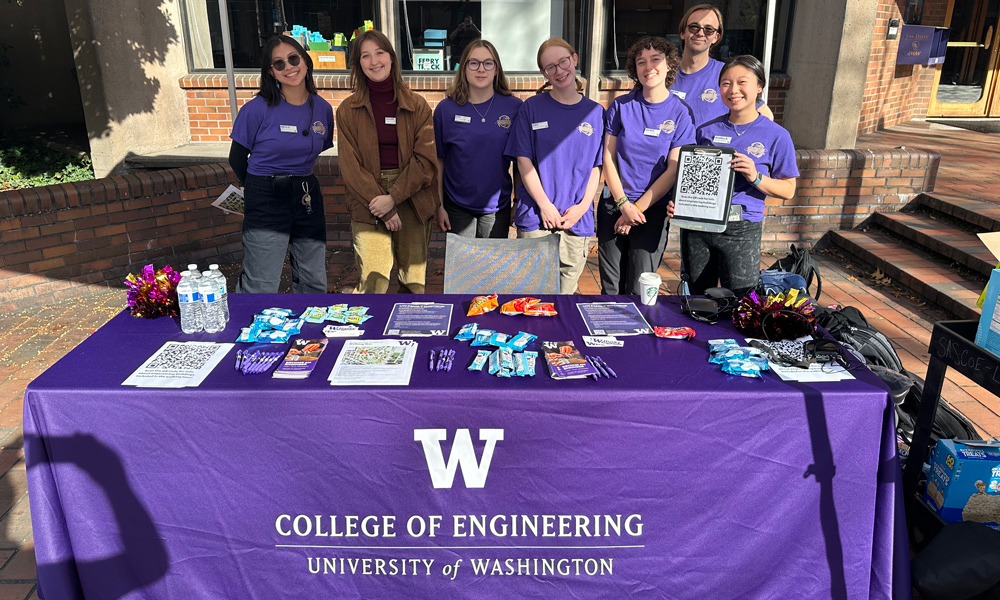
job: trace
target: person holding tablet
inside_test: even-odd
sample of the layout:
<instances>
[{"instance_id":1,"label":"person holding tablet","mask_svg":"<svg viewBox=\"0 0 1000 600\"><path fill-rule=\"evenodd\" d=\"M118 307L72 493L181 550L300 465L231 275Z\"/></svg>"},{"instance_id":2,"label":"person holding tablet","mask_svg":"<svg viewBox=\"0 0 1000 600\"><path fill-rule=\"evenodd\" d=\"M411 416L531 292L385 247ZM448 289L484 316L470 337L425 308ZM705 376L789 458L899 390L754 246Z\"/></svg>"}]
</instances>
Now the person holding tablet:
<instances>
[{"instance_id":1,"label":"person holding tablet","mask_svg":"<svg viewBox=\"0 0 1000 600\"><path fill-rule=\"evenodd\" d=\"M760 114L755 105L764 86L764 67L754 56L745 55L732 58L722 68L719 81L721 100L729 110L728 114L714 119L698 128L696 142L700 145L734 148L735 154L730 165L737 175L733 188L732 206L726 230L720 234L681 229L681 247L682 267L690 279L691 294L702 294L708 288L721 284L740 297L755 287L759 279L762 226L767 195L789 200L795 193L798 173L795 149L790 136L786 130Z\"/></svg>"},{"instance_id":2,"label":"person holding tablet","mask_svg":"<svg viewBox=\"0 0 1000 600\"><path fill-rule=\"evenodd\" d=\"M327 293L326 251L326 226L321 188L312 172L317 156L333 144L333 110L329 103L319 96L312 77L313 66L310 57L295 39L280 34L269 39L262 50L260 88L257 95L241 108L233 124L229 162L245 191L245 207L242 238L243 252L242 271L235 291L243 293L277 293L287 251L291 253L292 291L304 293Z\"/></svg>"},{"instance_id":3,"label":"person holding tablet","mask_svg":"<svg viewBox=\"0 0 1000 600\"><path fill-rule=\"evenodd\" d=\"M667 238L670 201L668 194L676 179L678 156L682 145L695 143L695 131L690 109L669 91L677 71L678 59L676 48L664 38L643 37L629 49L626 71L636 85L631 92L613 100L605 115L604 178L611 195L599 202L597 216L599 264L603 294L640 294L638 278L644 272L656 272L661 261Z\"/></svg>"},{"instance_id":4,"label":"person holding tablet","mask_svg":"<svg viewBox=\"0 0 1000 600\"><path fill-rule=\"evenodd\" d=\"M436 180L436 158L431 110L424 98L410 90L402 80L399 60L388 38L376 29L362 33L354 40L349 62L352 93L338 108L340 166L347 190L347 204L350 213L354 252L360 274L356 293L386 293L394 260L398 271L400 293L424 293L430 225L440 206Z\"/></svg>"},{"instance_id":5,"label":"person holding tablet","mask_svg":"<svg viewBox=\"0 0 1000 600\"><path fill-rule=\"evenodd\" d=\"M671 91L691 107L694 117L695 125L700 126L712 119L724 115L728 112L719 95L718 78L724 62L709 57L711 49L721 42L723 34L723 18L719 9L710 4L699 4L690 8L681 19L679 33L683 46L682 55L676 79ZM773 114L763 101L759 101L758 110L769 119L773 120Z\"/></svg>"},{"instance_id":6,"label":"person holding tablet","mask_svg":"<svg viewBox=\"0 0 1000 600\"><path fill-rule=\"evenodd\" d=\"M604 108L582 95L583 83L576 75L578 56L570 44L561 38L550 38L541 44L537 54L537 65L547 81L536 95L523 103L505 151L506 155L517 161L521 182L518 188L519 203L514 214L519 237L528 238L556 235L560 236L560 291L565 294L574 294L586 263L589 238L594 232L592 204L599 183L602 160L602 136Z\"/></svg>"},{"instance_id":7,"label":"person holding tablet","mask_svg":"<svg viewBox=\"0 0 1000 600\"><path fill-rule=\"evenodd\" d=\"M444 100L434 110L434 129L440 175L438 187L442 202L437 218L438 228L464 237L507 238L511 222L511 159L504 155L504 149L523 101L512 95L495 47L487 40L473 40L464 50L454 79Z\"/></svg>"}]
</instances>

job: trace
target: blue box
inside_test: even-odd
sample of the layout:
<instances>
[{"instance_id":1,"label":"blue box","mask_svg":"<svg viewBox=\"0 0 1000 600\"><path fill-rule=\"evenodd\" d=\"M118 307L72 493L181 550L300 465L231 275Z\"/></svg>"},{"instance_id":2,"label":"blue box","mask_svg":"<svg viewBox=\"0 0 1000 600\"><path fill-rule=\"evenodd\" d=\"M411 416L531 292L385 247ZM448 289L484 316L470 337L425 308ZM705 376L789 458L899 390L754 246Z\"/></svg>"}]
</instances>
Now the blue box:
<instances>
[{"instance_id":1,"label":"blue box","mask_svg":"<svg viewBox=\"0 0 1000 600\"><path fill-rule=\"evenodd\" d=\"M981 315L975 340L976 345L1000 356L1000 305L1000 269L993 269L985 292Z\"/></svg>"},{"instance_id":2,"label":"blue box","mask_svg":"<svg viewBox=\"0 0 1000 600\"><path fill-rule=\"evenodd\" d=\"M947 523L966 521L980 522L1000 532L1000 442L962 441L943 439L938 441L931 458L927 486L924 493L924 502Z\"/></svg>"}]
</instances>

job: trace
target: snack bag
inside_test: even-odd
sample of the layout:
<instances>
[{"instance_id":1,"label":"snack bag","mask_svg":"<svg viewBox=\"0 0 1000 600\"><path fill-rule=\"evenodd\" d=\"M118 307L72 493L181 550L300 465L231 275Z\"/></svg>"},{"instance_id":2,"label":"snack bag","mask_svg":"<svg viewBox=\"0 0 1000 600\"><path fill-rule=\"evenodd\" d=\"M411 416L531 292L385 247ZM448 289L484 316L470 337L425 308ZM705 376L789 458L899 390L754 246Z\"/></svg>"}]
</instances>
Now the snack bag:
<instances>
[{"instance_id":1,"label":"snack bag","mask_svg":"<svg viewBox=\"0 0 1000 600\"><path fill-rule=\"evenodd\" d=\"M467 316L477 316L495 310L498 305L497 294L493 294L489 296L477 296L472 301Z\"/></svg>"},{"instance_id":2,"label":"snack bag","mask_svg":"<svg viewBox=\"0 0 1000 600\"><path fill-rule=\"evenodd\" d=\"M554 316L558 314L554 307L554 303L548 303L550 302L543 303L537 301L526 307L524 314L531 316Z\"/></svg>"},{"instance_id":3,"label":"snack bag","mask_svg":"<svg viewBox=\"0 0 1000 600\"><path fill-rule=\"evenodd\" d=\"M501 308L501 313L507 315L513 315L524 314L527 307L532 304L540 302L538 298L522 297L510 301L504 304Z\"/></svg>"}]
</instances>

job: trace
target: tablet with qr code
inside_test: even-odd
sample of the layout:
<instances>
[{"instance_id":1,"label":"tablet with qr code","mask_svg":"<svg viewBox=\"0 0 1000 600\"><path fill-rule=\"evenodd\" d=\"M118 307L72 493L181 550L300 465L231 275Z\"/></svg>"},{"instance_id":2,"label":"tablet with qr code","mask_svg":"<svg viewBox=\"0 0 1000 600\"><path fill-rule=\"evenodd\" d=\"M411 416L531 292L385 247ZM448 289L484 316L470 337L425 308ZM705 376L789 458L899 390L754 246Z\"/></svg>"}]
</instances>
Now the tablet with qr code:
<instances>
[{"instance_id":1,"label":"tablet with qr code","mask_svg":"<svg viewBox=\"0 0 1000 600\"><path fill-rule=\"evenodd\" d=\"M671 225L687 229L711 232L724 232L730 219L731 205L735 174L730 165L735 153L733 148L687 145L680 148L676 182L674 190L674 199L675 211L670 221Z\"/></svg>"}]
</instances>

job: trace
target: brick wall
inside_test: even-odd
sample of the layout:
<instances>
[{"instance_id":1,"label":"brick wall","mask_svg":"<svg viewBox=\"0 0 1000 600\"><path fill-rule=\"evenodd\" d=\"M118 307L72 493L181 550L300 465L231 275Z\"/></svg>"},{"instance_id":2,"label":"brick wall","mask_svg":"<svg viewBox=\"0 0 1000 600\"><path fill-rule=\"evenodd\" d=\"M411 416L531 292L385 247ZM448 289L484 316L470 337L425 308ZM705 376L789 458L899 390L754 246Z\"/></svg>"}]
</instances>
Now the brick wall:
<instances>
[{"instance_id":1,"label":"brick wall","mask_svg":"<svg viewBox=\"0 0 1000 600\"><path fill-rule=\"evenodd\" d=\"M886 40L889 18L899 18L901 23L905 0L878 0L876 24L868 67L861 114L858 130L859 135L911 120L926 117L935 71L939 66L895 65L899 40ZM925 0L921 25L938 26L944 25L947 0Z\"/></svg>"},{"instance_id":2,"label":"brick wall","mask_svg":"<svg viewBox=\"0 0 1000 600\"><path fill-rule=\"evenodd\" d=\"M232 171L222 164L132 174L104 179L0 193L0 311L10 311L120 286L126 275L148 264L180 266L190 263L235 262L241 260L240 219L211 207L211 203L233 180ZM768 198L763 243L765 250L783 250L791 243L811 246L829 230L854 227L876 211L896 211L921 191L932 190L939 158L935 153L915 149L879 150L797 150L800 173L797 196L787 202ZM346 193L336 157L321 157L316 167L326 206L329 245L350 248L350 221L343 198ZM444 235L434 232L432 244L442 244ZM677 234L670 236L670 248L676 250Z\"/></svg>"},{"instance_id":3,"label":"brick wall","mask_svg":"<svg viewBox=\"0 0 1000 600\"><path fill-rule=\"evenodd\" d=\"M226 79L225 75L190 75L179 80L186 94L191 142L227 142L231 131L231 120ZM407 84L427 100L432 109L445 97L445 91L452 78L447 76L404 76ZM315 74L314 78L320 95L332 104L335 111L338 105L350 95L348 77L344 74L337 75ZM607 107L613 98L632 89L633 83L625 76L601 77L597 101ZM782 122L785 94L791 81L785 74L772 74L768 102L778 123ZM546 81L539 75L516 75L507 77L514 94L524 99L530 97ZM236 75L237 101L239 107L254 97L259 86L259 75Z\"/></svg>"}]
</instances>

